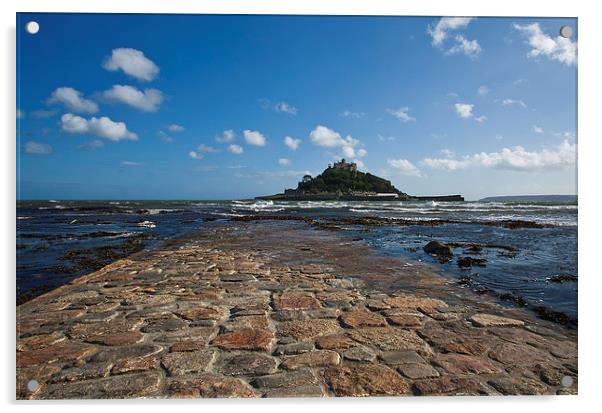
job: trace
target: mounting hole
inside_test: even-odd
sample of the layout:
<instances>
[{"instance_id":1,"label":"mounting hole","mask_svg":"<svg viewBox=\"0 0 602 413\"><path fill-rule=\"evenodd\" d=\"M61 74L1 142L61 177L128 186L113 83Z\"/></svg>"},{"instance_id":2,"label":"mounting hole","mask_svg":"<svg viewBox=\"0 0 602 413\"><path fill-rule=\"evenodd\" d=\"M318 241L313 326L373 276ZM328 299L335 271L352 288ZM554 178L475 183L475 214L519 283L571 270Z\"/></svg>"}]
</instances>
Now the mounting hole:
<instances>
[{"instance_id":1,"label":"mounting hole","mask_svg":"<svg viewBox=\"0 0 602 413\"><path fill-rule=\"evenodd\" d=\"M39 385L38 381L34 380L30 380L27 384L27 390L30 392L34 392L39 389Z\"/></svg>"},{"instance_id":2,"label":"mounting hole","mask_svg":"<svg viewBox=\"0 0 602 413\"><path fill-rule=\"evenodd\" d=\"M569 38L572 36L573 32L572 27L570 26L565 26L567 25L560 27L560 36L564 38Z\"/></svg>"},{"instance_id":3,"label":"mounting hole","mask_svg":"<svg viewBox=\"0 0 602 413\"><path fill-rule=\"evenodd\" d=\"M571 387L573 383L573 378L569 376L563 376L561 380L561 385L564 387Z\"/></svg>"},{"instance_id":4,"label":"mounting hole","mask_svg":"<svg viewBox=\"0 0 602 413\"><path fill-rule=\"evenodd\" d=\"M35 21L28 21L25 26L25 31L26 29L27 33L32 34L32 35L38 33L38 32L40 28L39 24Z\"/></svg>"}]
</instances>

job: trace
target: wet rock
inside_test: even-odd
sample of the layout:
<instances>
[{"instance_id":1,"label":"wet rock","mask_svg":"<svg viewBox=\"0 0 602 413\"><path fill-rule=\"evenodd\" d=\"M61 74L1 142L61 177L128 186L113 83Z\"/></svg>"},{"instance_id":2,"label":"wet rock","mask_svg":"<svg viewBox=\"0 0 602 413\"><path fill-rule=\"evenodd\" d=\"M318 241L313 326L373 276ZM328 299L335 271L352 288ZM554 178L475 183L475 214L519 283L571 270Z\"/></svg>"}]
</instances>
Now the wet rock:
<instances>
[{"instance_id":1,"label":"wet rock","mask_svg":"<svg viewBox=\"0 0 602 413\"><path fill-rule=\"evenodd\" d=\"M208 371L214 360L216 353L214 350L201 350L203 351L168 353L164 355L162 359L162 364L167 370L170 376L179 376L192 373L200 373Z\"/></svg>"},{"instance_id":2,"label":"wet rock","mask_svg":"<svg viewBox=\"0 0 602 413\"><path fill-rule=\"evenodd\" d=\"M156 395L160 391L161 375L156 372L141 373L112 376L100 379L71 382L66 382L50 385L39 394L38 398L43 399L117 399L137 397L143 397Z\"/></svg>"},{"instance_id":3,"label":"wet rock","mask_svg":"<svg viewBox=\"0 0 602 413\"><path fill-rule=\"evenodd\" d=\"M409 378L413 380L420 379L424 379L428 378L439 377L439 372L430 365L426 364L402 364L397 368L400 373Z\"/></svg>"},{"instance_id":4,"label":"wet rock","mask_svg":"<svg viewBox=\"0 0 602 413\"><path fill-rule=\"evenodd\" d=\"M441 260L446 261L450 260L453 256L453 251L450 246L447 245L438 241L431 241L425 245L423 249L427 254L432 255L436 257Z\"/></svg>"},{"instance_id":5,"label":"wet rock","mask_svg":"<svg viewBox=\"0 0 602 413\"><path fill-rule=\"evenodd\" d=\"M394 371L384 366L376 364L364 364L355 366L343 366L331 367L325 370L324 375L326 381L336 395L341 396L352 397L378 395L398 395L407 393L409 389L408 384Z\"/></svg>"},{"instance_id":6,"label":"wet rock","mask_svg":"<svg viewBox=\"0 0 602 413\"><path fill-rule=\"evenodd\" d=\"M378 314L366 310L358 309L359 310L354 310L343 313L340 318L343 326L350 328L371 327L386 326L387 324L384 318Z\"/></svg>"},{"instance_id":7,"label":"wet rock","mask_svg":"<svg viewBox=\"0 0 602 413\"><path fill-rule=\"evenodd\" d=\"M340 357L338 353L330 350L317 350L315 351L306 353L285 358L281 364L281 368L292 370L296 370L305 367L323 367L340 364Z\"/></svg>"},{"instance_id":8,"label":"wet rock","mask_svg":"<svg viewBox=\"0 0 602 413\"><path fill-rule=\"evenodd\" d=\"M487 263L487 259L482 259L465 256L464 256L457 258L457 263L458 267L463 268L470 268L474 266L483 267L485 267Z\"/></svg>"},{"instance_id":9,"label":"wet rock","mask_svg":"<svg viewBox=\"0 0 602 413\"><path fill-rule=\"evenodd\" d=\"M320 303L313 295L303 292L287 291L274 298L273 304L275 309L279 311L282 310L299 310L320 308Z\"/></svg>"},{"instance_id":10,"label":"wet rock","mask_svg":"<svg viewBox=\"0 0 602 413\"><path fill-rule=\"evenodd\" d=\"M206 373L194 377L186 378L178 378L170 379L167 386L170 397L181 398L197 398L201 397L210 398L240 398L259 397L259 394L255 391L246 383L239 379L228 377L224 377L216 374Z\"/></svg>"},{"instance_id":11,"label":"wet rock","mask_svg":"<svg viewBox=\"0 0 602 413\"><path fill-rule=\"evenodd\" d=\"M213 345L228 350L262 350L266 351L270 348L275 336L270 330L256 329L245 329L232 332L225 333L218 336L210 343Z\"/></svg>"},{"instance_id":12,"label":"wet rock","mask_svg":"<svg viewBox=\"0 0 602 413\"><path fill-rule=\"evenodd\" d=\"M548 281L554 283L576 282L578 281L578 280L576 275L568 275L564 274L562 275L555 275L548 278Z\"/></svg>"},{"instance_id":13,"label":"wet rock","mask_svg":"<svg viewBox=\"0 0 602 413\"><path fill-rule=\"evenodd\" d=\"M524 326L524 321L494 315L481 313L471 316L469 319L475 326L480 327L505 326Z\"/></svg>"},{"instance_id":14,"label":"wet rock","mask_svg":"<svg viewBox=\"0 0 602 413\"><path fill-rule=\"evenodd\" d=\"M273 373L277 370L278 362L274 357L256 353L244 353L231 356L227 356L219 362L218 371L226 375L265 375Z\"/></svg>"},{"instance_id":15,"label":"wet rock","mask_svg":"<svg viewBox=\"0 0 602 413\"><path fill-rule=\"evenodd\" d=\"M277 329L280 334L286 336L290 336L300 341L307 341L323 335L327 335L338 331L340 328L336 321L328 319L320 319L316 320L303 320L282 322L278 324Z\"/></svg>"},{"instance_id":16,"label":"wet rock","mask_svg":"<svg viewBox=\"0 0 602 413\"><path fill-rule=\"evenodd\" d=\"M465 355L449 353L450 354L441 354L437 355L431 359L431 362L441 367L450 374L458 375L473 374L490 374L502 372L501 368L483 358Z\"/></svg>"}]
</instances>

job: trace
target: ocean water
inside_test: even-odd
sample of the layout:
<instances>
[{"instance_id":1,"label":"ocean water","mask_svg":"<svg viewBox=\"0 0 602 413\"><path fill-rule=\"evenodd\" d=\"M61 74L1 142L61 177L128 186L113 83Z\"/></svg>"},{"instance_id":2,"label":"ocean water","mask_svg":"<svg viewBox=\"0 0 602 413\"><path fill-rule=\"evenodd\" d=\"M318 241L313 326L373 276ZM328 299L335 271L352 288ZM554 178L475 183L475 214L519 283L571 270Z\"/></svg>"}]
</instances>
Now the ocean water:
<instances>
[{"instance_id":1,"label":"ocean water","mask_svg":"<svg viewBox=\"0 0 602 413\"><path fill-rule=\"evenodd\" d=\"M350 237L362 239L382 254L436 264L442 275L457 280L460 285L479 294L488 294L509 305L518 305L537 310L545 309L565 315L572 320L577 319L577 282L552 282L555 276L577 276L577 204L568 204L477 202L452 203L438 202L354 202L318 201L281 202L248 200L233 201L21 201L17 203L17 300L22 302L140 249L157 247L165 240L197 230L210 221L227 221L234 217L250 215L286 215L292 217L307 217L341 226ZM431 240L460 244L454 248L454 259L444 264L425 253L422 247ZM385 218L392 220L411 220L413 225L396 225L389 223L370 226L357 225L352 219L367 217ZM508 229L499 223L507 220L527 221L545 225L541 228ZM462 255L486 260L485 267L460 268L456 261ZM477 255L463 244L477 244L484 247ZM445 225L427 225L432 220L455 221Z\"/></svg>"}]
</instances>

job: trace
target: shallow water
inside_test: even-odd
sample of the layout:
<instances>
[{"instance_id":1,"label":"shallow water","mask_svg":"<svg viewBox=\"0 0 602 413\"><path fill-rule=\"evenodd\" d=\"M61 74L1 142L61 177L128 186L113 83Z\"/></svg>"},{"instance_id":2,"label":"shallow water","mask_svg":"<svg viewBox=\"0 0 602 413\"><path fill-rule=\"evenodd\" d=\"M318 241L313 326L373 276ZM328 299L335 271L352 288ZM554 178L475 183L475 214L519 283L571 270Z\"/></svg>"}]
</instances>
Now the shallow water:
<instances>
[{"instance_id":1,"label":"shallow water","mask_svg":"<svg viewBox=\"0 0 602 413\"><path fill-rule=\"evenodd\" d=\"M95 262L68 260L74 253L112 246L118 253L130 251L121 246L128 240L137 240L147 248L159 245L163 240L195 231L207 220L226 220L231 217L260 214L308 217L324 221L340 218L374 217L420 221L441 220L463 221L462 223L433 226L413 225L344 226L350 236L362 239L385 255L406 257L439 265L444 276L471 281L468 288L496 295L505 294L509 304L524 303L531 307L542 306L577 318L577 282L553 283L548 278L557 275L577 275L577 204L500 203L390 202L357 202L313 201L281 202L246 200L236 201L54 201L18 202L17 210L17 296L34 296L46 290L57 287L94 268ZM505 249L486 248L475 258L486 258L486 267L474 267L467 270L459 268L455 260L442 264L423 252L422 248L429 240L499 245L516 249L516 254L508 254ZM504 220L522 220L545 224L546 228L530 229L511 229L483 224ZM93 259L108 261L116 254L101 250ZM465 255L462 247L454 250L456 256Z\"/></svg>"}]
</instances>

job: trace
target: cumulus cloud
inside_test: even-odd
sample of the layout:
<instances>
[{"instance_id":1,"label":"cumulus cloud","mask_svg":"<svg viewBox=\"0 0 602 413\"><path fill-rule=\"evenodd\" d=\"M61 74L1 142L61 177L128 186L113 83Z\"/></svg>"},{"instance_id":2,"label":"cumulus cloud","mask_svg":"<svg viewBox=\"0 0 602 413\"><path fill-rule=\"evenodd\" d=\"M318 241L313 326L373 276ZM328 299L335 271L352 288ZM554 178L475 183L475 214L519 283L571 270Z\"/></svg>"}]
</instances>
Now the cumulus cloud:
<instances>
[{"instance_id":1,"label":"cumulus cloud","mask_svg":"<svg viewBox=\"0 0 602 413\"><path fill-rule=\"evenodd\" d=\"M26 142L24 147L25 153L29 154L42 155L46 155L51 154L53 150L51 145L40 143L38 143L33 141L29 141L27 142Z\"/></svg>"},{"instance_id":2,"label":"cumulus cloud","mask_svg":"<svg viewBox=\"0 0 602 413\"><path fill-rule=\"evenodd\" d=\"M107 117L104 117L87 119L70 113L66 113L61 118L61 129L65 132L75 134L91 134L114 141L127 140L137 140L137 134L128 130L125 122L116 122Z\"/></svg>"},{"instance_id":3,"label":"cumulus cloud","mask_svg":"<svg viewBox=\"0 0 602 413\"><path fill-rule=\"evenodd\" d=\"M199 152L204 153L215 153L219 152L219 149L204 144L200 144L197 149Z\"/></svg>"},{"instance_id":4,"label":"cumulus cloud","mask_svg":"<svg viewBox=\"0 0 602 413\"><path fill-rule=\"evenodd\" d=\"M236 136L235 132L231 129L223 131L221 136L216 136L215 140L219 143L227 143L231 142L235 140Z\"/></svg>"},{"instance_id":5,"label":"cumulus cloud","mask_svg":"<svg viewBox=\"0 0 602 413\"><path fill-rule=\"evenodd\" d=\"M190 150L189 155L192 159L200 160L204 158L204 156L202 153L195 151L191 151Z\"/></svg>"},{"instance_id":6,"label":"cumulus cloud","mask_svg":"<svg viewBox=\"0 0 602 413\"><path fill-rule=\"evenodd\" d=\"M498 152L493 152L487 153L483 152L465 156L460 159L440 158L426 158L421 163L429 168L451 171L463 170L471 168L492 168L505 170L524 171L529 172L547 170L558 169L575 164L577 145L565 140L554 149L543 149L539 151L528 151L519 145L513 148L505 148Z\"/></svg>"},{"instance_id":7,"label":"cumulus cloud","mask_svg":"<svg viewBox=\"0 0 602 413\"><path fill-rule=\"evenodd\" d=\"M390 114L395 117L401 121L405 123L410 122L415 122L416 120L415 118L409 115L410 108L406 107L401 107L397 109L386 109L386 112Z\"/></svg>"},{"instance_id":8,"label":"cumulus cloud","mask_svg":"<svg viewBox=\"0 0 602 413\"><path fill-rule=\"evenodd\" d=\"M408 160L404 159L388 159L387 161L388 165L398 171L407 176L411 176L420 177L422 176L420 170L412 163Z\"/></svg>"},{"instance_id":9,"label":"cumulus cloud","mask_svg":"<svg viewBox=\"0 0 602 413\"><path fill-rule=\"evenodd\" d=\"M327 127L320 125L318 125L314 130L309 133L310 141L316 145L324 147L328 147L333 148L338 147L349 146L354 147L359 144L359 140L355 139L348 135L345 139L337 132Z\"/></svg>"},{"instance_id":10,"label":"cumulus cloud","mask_svg":"<svg viewBox=\"0 0 602 413\"><path fill-rule=\"evenodd\" d=\"M107 57L103 63L103 68L110 71L116 71L121 70L125 73L141 81L151 81L156 78L159 72L159 67L152 61L145 56L144 53L138 50L130 48L118 48L112 50L111 56Z\"/></svg>"},{"instance_id":11,"label":"cumulus cloud","mask_svg":"<svg viewBox=\"0 0 602 413\"><path fill-rule=\"evenodd\" d=\"M456 44L446 51L446 54L451 55L460 53L474 59L481 53L481 48L477 40L467 40L464 36L460 35L456 35L454 38Z\"/></svg>"},{"instance_id":12,"label":"cumulus cloud","mask_svg":"<svg viewBox=\"0 0 602 413\"><path fill-rule=\"evenodd\" d=\"M152 112L157 111L164 99L161 91L153 88L148 88L142 91L132 86L126 85L113 85L112 88L103 92L103 97L109 101L122 103L146 112Z\"/></svg>"},{"instance_id":13,"label":"cumulus cloud","mask_svg":"<svg viewBox=\"0 0 602 413\"><path fill-rule=\"evenodd\" d=\"M448 32L459 29L464 28L469 24L472 19L467 17L443 17L434 25L429 25L427 31L431 35L432 39L432 44L436 46L442 45L444 41L448 36Z\"/></svg>"},{"instance_id":14,"label":"cumulus cloud","mask_svg":"<svg viewBox=\"0 0 602 413\"><path fill-rule=\"evenodd\" d=\"M297 108L291 105L286 102L279 102L274 105L274 110L277 112L281 112L293 115L297 114L298 110Z\"/></svg>"},{"instance_id":15,"label":"cumulus cloud","mask_svg":"<svg viewBox=\"0 0 602 413\"><path fill-rule=\"evenodd\" d=\"M286 136L283 141L286 146L290 149L294 151L298 149L302 140L298 139L288 136Z\"/></svg>"},{"instance_id":16,"label":"cumulus cloud","mask_svg":"<svg viewBox=\"0 0 602 413\"><path fill-rule=\"evenodd\" d=\"M536 133L540 134L544 133L544 129L543 128L536 125L533 126L533 131Z\"/></svg>"},{"instance_id":17,"label":"cumulus cloud","mask_svg":"<svg viewBox=\"0 0 602 413\"><path fill-rule=\"evenodd\" d=\"M544 56L551 60L557 60L569 66L577 63L577 42L574 42L567 38L560 36L553 38L544 32L538 23L525 24L527 25L514 24L514 28L523 34L527 38L527 42L531 48L527 56L531 58L536 58Z\"/></svg>"},{"instance_id":18,"label":"cumulus cloud","mask_svg":"<svg viewBox=\"0 0 602 413\"><path fill-rule=\"evenodd\" d=\"M487 119L486 116L480 115L482 116L475 116L474 112L473 112L475 104L461 103L456 103L454 106L456 112L459 117L465 119L473 119L477 122L482 123Z\"/></svg>"},{"instance_id":19,"label":"cumulus cloud","mask_svg":"<svg viewBox=\"0 0 602 413\"><path fill-rule=\"evenodd\" d=\"M287 166L291 164L291 161L287 158L280 158L278 161L279 164L285 166Z\"/></svg>"},{"instance_id":20,"label":"cumulus cloud","mask_svg":"<svg viewBox=\"0 0 602 413\"><path fill-rule=\"evenodd\" d=\"M241 146L235 144L231 144L230 146L229 144L228 151L231 153L238 155L243 154L244 150Z\"/></svg>"},{"instance_id":21,"label":"cumulus cloud","mask_svg":"<svg viewBox=\"0 0 602 413\"><path fill-rule=\"evenodd\" d=\"M178 133L184 131L185 129L184 127L178 124L171 124L166 128L171 132Z\"/></svg>"},{"instance_id":22,"label":"cumulus cloud","mask_svg":"<svg viewBox=\"0 0 602 413\"><path fill-rule=\"evenodd\" d=\"M521 100L517 100L506 98L508 99L503 99L502 102L501 102L503 106L519 106L525 108L527 108L527 106L525 102Z\"/></svg>"},{"instance_id":23,"label":"cumulus cloud","mask_svg":"<svg viewBox=\"0 0 602 413\"><path fill-rule=\"evenodd\" d=\"M243 133L244 138L247 144L255 146L265 146L266 144L266 140L265 136L258 131L244 130Z\"/></svg>"},{"instance_id":24,"label":"cumulus cloud","mask_svg":"<svg viewBox=\"0 0 602 413\"><path fill-rule=\"evenodd\" d=\"M85 99L80 91L70 87L60 87L53 91L47 102L50 104L62 104L73 112L84 113L96 113L99 109L97 104L91 100Z\"/></svg>"},{"instance_id":25,"label":"cumulus cloud","mask_svg":"<svg viewBox=\"0 0 602 413\"><path fill-rule=\"evenodd\" d=\"M356 112L348 110L345 110L339 114L339 116L344 117L353 117L357 119L363 118L362 117L366 114L363 112Z\"/></svg>"}]
</instances>

